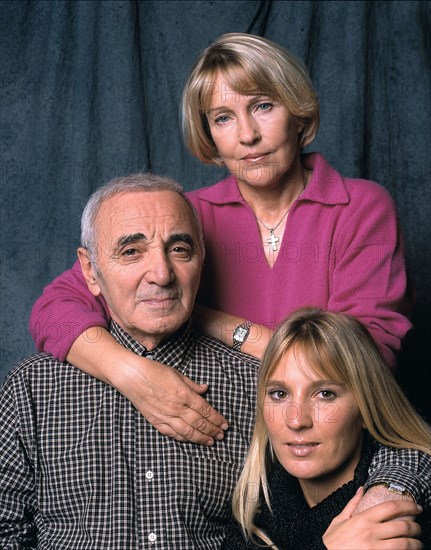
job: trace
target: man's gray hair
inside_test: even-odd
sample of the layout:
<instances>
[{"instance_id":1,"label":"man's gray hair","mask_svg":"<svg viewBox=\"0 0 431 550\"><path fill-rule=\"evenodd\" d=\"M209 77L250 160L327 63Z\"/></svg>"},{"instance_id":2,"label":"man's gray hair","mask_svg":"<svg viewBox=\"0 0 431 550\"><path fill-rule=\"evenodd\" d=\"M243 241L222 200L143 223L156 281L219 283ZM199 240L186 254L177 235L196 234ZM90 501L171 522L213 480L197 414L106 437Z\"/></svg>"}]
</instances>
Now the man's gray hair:
<instances>
[{"instance_id":1,"label":"man's gray hair","mask_svg":"<svg viewBox=\"0 0 431 550\"><path fill-rule=\"evenodd\" d=\"M201 224L193 205L186 196L181 185L169 178L149 173L137 173L126 176L113 179L95 191L90 197L83 211L81 219L81 246L87 250L91 264L97 264L97 244L95 223L98 212L103 202L117 194L132 192L144 192L171 191L177 193L184 201L188 205L194 221L199 238L199 245L204 254L204 247L203 234Z\"/></svg>"}]
</instances>

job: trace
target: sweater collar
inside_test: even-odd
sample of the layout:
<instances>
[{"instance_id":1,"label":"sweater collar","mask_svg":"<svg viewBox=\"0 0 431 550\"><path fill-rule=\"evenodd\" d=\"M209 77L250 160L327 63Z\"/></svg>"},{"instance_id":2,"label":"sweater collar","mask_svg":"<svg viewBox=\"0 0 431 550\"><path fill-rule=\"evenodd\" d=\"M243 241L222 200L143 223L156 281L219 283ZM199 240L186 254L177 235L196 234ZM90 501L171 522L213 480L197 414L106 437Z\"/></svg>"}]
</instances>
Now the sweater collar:
<instances>
[{"instance_id":1,"label":"sweater collar","mask_svg":"<svg viewBox=\"0 0 431 550\"><path fill-rule=\"evenodd\" d=\"M343 178L335 169L330 166L321 154L317 153L302 154L302 161L305 167L313 171L312 176L305 190L297 200L300 201L308 201L331 205L348 203L350 199ZM213 204L220 205L240 203L241 204L247 204L241 194L235 176L230 176L216 184L202 190L199 196L200 199Z\"/></svg>"},{"instance_id":2,"label":"sweater collar","mask_svg":"<svg viewBox=\"0 0 431 550\"><path fill-rule=\"evenodd\" d=\"M263 529L276 545L281 549L292 548L299 550L324 549L321 537L334 517L341 512L360 486L363 485L368 476L368 470L372 457L373 441L365 435L361 458L355 470L354 479L343 485L315 506L310 508L305 499L298 480L286 472L279 462L275 460L268 478L268 484L271 496L271 512L262 498L261 508L255 520L255 524Z\"/></svg>"},{"instance_id":3,"label":"sweater collar","mask_svg":"<svg viewBox=\"0 0 431 550\"><path fill-rule=\"evenodd\" d=\"M357 489L364 484L368 477L368 471L372 458L373 452L375 448L375 441L369 436L368 432L364 432L364 437L362 445L362 452L360 460L355 469L353 479L337 489L330 495L315 506L309 510L317 510L326 506L330 502L332 507L334 502L339 502L344 508L345 502L346 494L351 495L349 498L353 497ZM294 491L298 497L300 496L302 501L306 504L306 508L310 508L306 502L299 484L298 480L287 472L277 459L275 459L268 481L274 499L286 499L286 488L288 487L290 491Z\"/></svg>"}]
</instances>

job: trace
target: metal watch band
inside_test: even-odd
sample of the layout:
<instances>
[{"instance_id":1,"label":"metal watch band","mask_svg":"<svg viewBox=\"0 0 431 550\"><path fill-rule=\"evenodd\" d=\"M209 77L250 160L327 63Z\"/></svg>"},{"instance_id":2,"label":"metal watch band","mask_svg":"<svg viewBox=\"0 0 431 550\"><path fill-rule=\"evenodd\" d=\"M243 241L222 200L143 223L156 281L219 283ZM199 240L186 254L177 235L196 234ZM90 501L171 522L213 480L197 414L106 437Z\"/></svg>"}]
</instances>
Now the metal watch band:
<instances>
[{"instance_id":1,"label":"metal watch band","mask_svg":"<svg viewBox=\"0 0 431 550\"><path fill-rule=\"evenodd\" d=\"M246 322L242 323L235 328L233 334L233 343L232 348L237 351L240 351L242 345L247 339L250 331L250 327L254 324L250 321L244 321ZM241 338L237 338L236 334L238 330L239 329L243 329L244 333L245 332L243 337Z\"/></svg>"},{"instance_id":2,"label":"metal watch band","mask_svg":"<svg viewBox=\"0 0 431 550\"><path fill-rule=\"evenodd\" d=\"M369 488L377 486L380 486L385 488L389 491L393 493L395 493L402 496L407 495L411 497L414 501L413 497L406 487L400 483L396 482L376 482L376 483L370 486Z\"/></svg>"},{"instance_id":3,"label":"metal watch band","mask_svg":"<svg viewBox=\"0 0 431 550\"><path fill-rule=\"evenodd\" d=\"M405 486L399 483L393 482L388 482L390 483L386 483L386 488L391 492L401 495L409 494L409 493L405 487Z\"/></svg>"}]
</instances>

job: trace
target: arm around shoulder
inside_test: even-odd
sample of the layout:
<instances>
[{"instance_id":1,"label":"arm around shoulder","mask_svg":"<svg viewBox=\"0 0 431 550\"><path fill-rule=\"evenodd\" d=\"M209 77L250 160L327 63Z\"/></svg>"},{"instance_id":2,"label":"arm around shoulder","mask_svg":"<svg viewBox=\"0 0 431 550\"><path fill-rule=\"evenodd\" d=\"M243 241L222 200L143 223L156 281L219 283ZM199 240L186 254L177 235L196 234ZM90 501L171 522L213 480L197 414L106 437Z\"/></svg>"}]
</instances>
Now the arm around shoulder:
<instances>
[{"instance_id":1,"label":"arm around shoulder","mask_svg":"<svg viewBox=\"0 0 431 550\"><path fill-rule=\"evenodd\" d=\"M188 441L205 445L212 445L215 439L223 439L223 429L227 428L226 419L213 408L201 395L209 388L203 384L197 384L173 368L138 355L119 344L107 330L95 326L79 336L72 346L68 356L70 362L91 375L110 384L126 397L145 418L162 434L180 441Z\"/></svg>"},{"instance_id":2,"label":"arm around shoulder","mask_svg":"<svg viewBox=\"0 0 431 550\"><path fill-rule=\"evenodd\" d=\"M414 449L397 449L377 444L377 449L373 457L369 470L369 477L365 485L366 490L378 485L387 493L385 497L397 498L404 493L406 498L410 496L419 504L431 511L431 455Z\"/></svg>"},{"instance_id":3,"label":"arm around shoulder","mask_svg":"<svg viewBox=\"0 0 431 550\"><path fill-rule=\"evenodd\" d=\"M108 327L109 313L104 298L95 297L89 290L77 260L72 268L63 273L46 286L42 294L35 303L32 309L30 320L30 331L38 350L50 353L56 358L64 361L74 341L90 327Z\"/></svg>"},{"instance_id":4,"label":"arm around shoulder","mask_svg":"<svg viewBox=\"0 0 431 550\"><path fill-rule=\"evenodd\" d=\"M224 343L229 347L233 347L233 333L236 327L245 322L243 318L231 315L218 310L215 310L196 303L193 312L193 320L195 324L200 330ZM240 351L256 358L261 359L272 335L274 331L262 325L251 324L247 338L241 346Z\"/></svg>"},{"instance_id":5,"label":"arm around shoulder","mask_svg":"<svg viewBox=\"0 0 431 550\"><path fill-rule=\"evenodd\" d=\"M119 344L107 330L109 314L104 300L95 297L88 287L78 261L72 269L64 273L49 285L33 308L31 323L33 335L40 348L63 360L67 358L70 363L87 373L113 386L132 402L139 412L161 433L175 439L210 445L217 439L223 438L223 429L227 421L201 395L207 390L207 386L196 384L174 369L139 356ZM165 384L160 384L162 377Z\"/></svg>"}]
</instances>

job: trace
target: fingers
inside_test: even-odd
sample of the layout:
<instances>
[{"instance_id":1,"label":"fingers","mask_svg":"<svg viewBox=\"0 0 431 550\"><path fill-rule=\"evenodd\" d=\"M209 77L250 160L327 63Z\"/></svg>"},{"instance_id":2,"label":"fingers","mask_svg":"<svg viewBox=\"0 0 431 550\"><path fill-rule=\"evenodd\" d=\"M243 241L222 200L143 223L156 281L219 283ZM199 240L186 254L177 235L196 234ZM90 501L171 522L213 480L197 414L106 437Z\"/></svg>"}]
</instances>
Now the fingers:
<instances>
[{"instance_id":1,"label":"fingers","mask_svg":"<svg viewBox=\"0 0 431 550\"><path fill-rule=\"evenodd\" d=\"M373 550L420 550L424 548L423 544L417 539L411 539L402 538L398 539L393 539L384 541L380 541L376 546L373 546Z\"/></svg>"},{"instance_id":2,"label":"fingers","mask_svg":"<svg viewBox=\"0 0 431 550\"><path fill-rule=\"evenodd\" d=\"M142 362L140 357L137 364L133 363L129 368L123 369L123 374L116 387L129 399L140 413L162 434L173 438L179 441L186 441L206 445L213 445L215 441L223 439L224 433L228 426L226 419L201 395L208 391L208 385L195 383L175 369L159 363L151 362L149 366Z\"/></svg>"},{"instance_id":3,"label":"fingers","mask_svg":"<svg viewBox=\"0 0 431 550\"><path fill-rule=\"evenodd\" d=\"M382 503L350 517L346 517L354 506L356 495L348 504L341 514L334 519L323 536L323 541L326 547L330 550L343 548L345 550L379 550L418 549L423 547L418 539L421 532L420 526L415 521L398 518L408 515L414 517L423 511L421 507L416 505L413 501L389 501Z\"/></svg>"},{"instance_id":4,"label":"fingers","mask_svg":"<svg viewBox=\"0 0 431 550\"><path fill-rule=\"evenodd\" d=\"M199 413L189 408L184 408L180 416L164 415L159 415L159 417L153 424L155 428L163 434L179 441L187 441L203 445L209 446L213 445L216 440L222 440L224 436L224 431L205 418ZM211 407L215 415L222 417ZM227 427L226 420L222 425ZM206 409L209 408L207 403Z\"/></svg>"},{"instance_id":5,"label":"fingers","mask_svg":"<svg viewBox=\"0 0 431 550\"><path fill-rule=\"evenodd\" d=\"M397 541L387 541L383 550L420 550L426 547L417 539L400 539Z\"/></svg>"},{"instance_id":6,"label":"fingers","mask_svg":"<svg viewBox=\"0 0 431 550\"><path fill-rule=\"evenodd\" d=\"M415 517L422 512L422 508L413 501L407 500L392 500L373 506L357 515L370 514L376 522L384 522L404 516L411 516Z\"/></svg>"},{"instance_id":7,"label":"fingers","mask_svg":"<svg viewBox=\"0 0 431 550\"><path fill-rule=\"evenodd\" d=\"M151 387L151 396L147 394L145 400L141 400L135 405L143 416L162 434L180 441L187 441L204 445L213 445L215 441L223 439L224 433L228 426L226 419L201 396L194 388L204 393L208 389L207 385L196 384L186 377L174 370L169 368L165 373L163 386L160 385L160 377ZM150 387L148 383L145 387L148 393Z\"/></svg>"},{"instance_id":8,"label":"fingers","mask_svg":"<svg viewBox=\"0 0 431 550\"><path fill-rule=\"evenodd\" d=\"M193 391L197 393L202 395L206 393L208 390L208 384L197 384L189 379L186 380L188 380L187 384L190 388Z\"/></svg>"},{"instance_id":9,"label":"fingers","mask_svg":"<svg viewBox=\"0 0 431 550\"><path fill-rule=\"evenodd\" d=\"M178 441L186 441L206 446L211 446L215 443L215 438L209 436L194 428L189 424L178 418L170 418L168 423L160 423L154 424L154 427L161 433Z\"/></svg>"},{"instance_id":10,"label":"fingers","mask_svg":"<svg viewBox=\"0 0 431 550\"><path fill-rule=\"evenodd\" d=\"M223 431L227 429L228 425L227 421L223 415L221 414L202 397L196 393L205 393L208 389L208 384L196 384L184 375L181 375L187 389L187 395L183 396L185 405L192 411L187 419L188 423L197 430L213 436L217 434L223 435Z\"/></svg>"},{"instance_id":11,"label":"fingers","mask_svg":"<svg viewBox=\"0 0 431 550\"><path fill-rule=\"evenodd\" d=\"M415 538L419 537L421 533L421 529L419 524L413 521L409 520L401 520L395 521L384 522L381 527L381 539L391 539L403 537L410 538Z\"/></svg>"}]
</instances>

